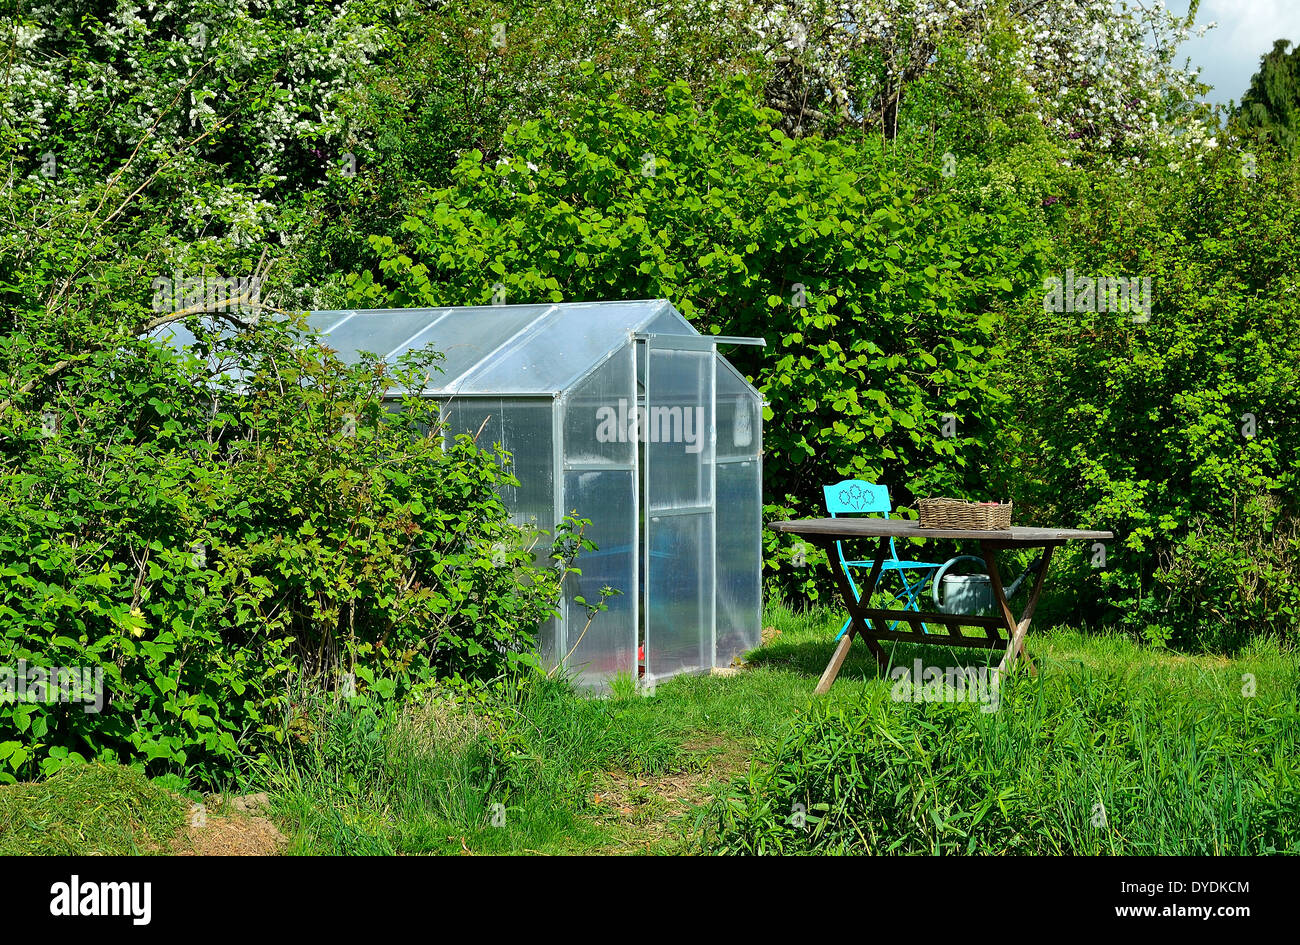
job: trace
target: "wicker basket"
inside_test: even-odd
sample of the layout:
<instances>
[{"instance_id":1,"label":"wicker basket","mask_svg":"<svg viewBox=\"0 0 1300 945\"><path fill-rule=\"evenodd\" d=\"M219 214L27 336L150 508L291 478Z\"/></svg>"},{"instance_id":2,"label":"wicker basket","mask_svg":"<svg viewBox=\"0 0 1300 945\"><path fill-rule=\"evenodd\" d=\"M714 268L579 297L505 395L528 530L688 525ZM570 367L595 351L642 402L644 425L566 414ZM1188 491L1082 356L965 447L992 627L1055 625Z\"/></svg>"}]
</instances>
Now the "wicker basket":
<instances>
[{"instance_id":1,"label":"wicker basket","mask_svg":"<svg viewBox=\"0 0 1300 945\"><path fill-rule=\"evenodd\" d=\"M1013 503L1012 502L991 504L971 502L947 498L919 499L920 527L939 528L1004 530L1010 528Z\"/></svg>"}]
</instances>

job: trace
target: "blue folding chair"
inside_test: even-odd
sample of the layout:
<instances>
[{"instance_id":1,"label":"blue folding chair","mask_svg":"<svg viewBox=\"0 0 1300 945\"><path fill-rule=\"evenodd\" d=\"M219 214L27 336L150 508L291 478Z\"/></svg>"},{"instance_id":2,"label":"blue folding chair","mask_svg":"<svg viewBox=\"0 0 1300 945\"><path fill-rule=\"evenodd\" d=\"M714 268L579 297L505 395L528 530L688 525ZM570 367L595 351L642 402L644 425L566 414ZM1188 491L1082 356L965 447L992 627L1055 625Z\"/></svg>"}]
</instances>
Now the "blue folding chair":
<instances>
[{"instance_id":1,"label":"blue folding chair","mask_svg":"<svg viewBox=\"0 0 1300 945\"><path fill-rule=\"evenodd\" d=\"M887 520L892 509L887 487L858 480L846 480L823 488L827 510L832 518L857 514L882 514ZM895 546L895 540L890 538L890 557L883 563L880 578L881 583L887 573L896 573L903 589L894 595L893 602L906 599L905 609L921 612L916 596L922 593L942 564L899 560ZM860 600L860 591L852 577L851 568L872 568L874 560L846 560L841 541L836 541L836 548L840 561L856 600ZM836 637L838 641L850 626L851 618L846 620ZM912 581L908 581L907 572L913 572L917 575ZM892 631L898 625L896 620L890 627Z\"/></svg>"}]
</instances>

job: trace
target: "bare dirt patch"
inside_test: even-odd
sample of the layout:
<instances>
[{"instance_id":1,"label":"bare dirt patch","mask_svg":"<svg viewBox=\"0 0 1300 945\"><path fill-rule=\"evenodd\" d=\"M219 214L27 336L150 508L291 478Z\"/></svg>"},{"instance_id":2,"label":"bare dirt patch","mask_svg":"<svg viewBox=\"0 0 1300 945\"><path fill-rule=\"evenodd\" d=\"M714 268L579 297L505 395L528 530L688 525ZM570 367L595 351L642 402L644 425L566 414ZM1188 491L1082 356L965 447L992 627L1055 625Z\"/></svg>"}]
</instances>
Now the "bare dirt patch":
<instances>
[{"instance_id":1,"label":"bare dirt patch","mask_svg":"<svg viewBox=\"0 0 1300 945\"><path fill-rule=\"evenodd\" d=\"M265 794L227 799L215 795L205 803L192 805L187 824L170 842L168 853L184 856L273 856L282 854L288 840L265 814L269 812L269 800Z\"/></svg>"}]
</instances>

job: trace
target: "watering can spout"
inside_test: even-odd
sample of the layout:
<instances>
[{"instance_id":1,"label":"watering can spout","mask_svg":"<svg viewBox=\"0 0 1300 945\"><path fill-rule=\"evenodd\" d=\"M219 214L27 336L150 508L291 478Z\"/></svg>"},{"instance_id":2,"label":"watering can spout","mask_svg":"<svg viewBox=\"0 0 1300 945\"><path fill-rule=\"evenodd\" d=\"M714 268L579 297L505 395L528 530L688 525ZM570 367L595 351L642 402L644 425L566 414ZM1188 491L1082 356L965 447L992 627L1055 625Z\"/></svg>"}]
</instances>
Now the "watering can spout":
<instances>
[{"instance_id":1,"label":"watering can spout","mask_svg":"<svg viewBox=\"0 0 1300 945\"><path fill-rule=\"evenodd\" d=\"M1009 599L1014 596L1023 582L1032 574L1037 573L1042 563L1042 555L1039 555L1032 561L1023 574L1022 574L1006 589L1006 595Z\"/></svg>"}]
</instances>

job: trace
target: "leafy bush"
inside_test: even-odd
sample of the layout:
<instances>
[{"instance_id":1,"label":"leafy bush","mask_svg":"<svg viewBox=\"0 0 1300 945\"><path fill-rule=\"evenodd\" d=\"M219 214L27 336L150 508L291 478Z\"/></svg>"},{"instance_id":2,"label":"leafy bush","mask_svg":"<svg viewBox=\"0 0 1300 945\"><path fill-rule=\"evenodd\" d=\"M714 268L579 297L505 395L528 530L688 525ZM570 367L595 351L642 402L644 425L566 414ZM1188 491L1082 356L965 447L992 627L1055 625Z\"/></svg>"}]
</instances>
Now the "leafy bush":
<instances>
[{"instance_id":1,"label":"leafy bush","mask_svg":"<svg viewBox=\"0 0 1300 945\"><path fill-rule=\"evenodd\" d=\"M8 118L0 128L0 151L7 173L0 201L9 223L0 235L0 325L9 325L15 298L41 306L47 282L71 276L81 292L101 295L92 326L103 329L103 316L158 273L212 271L246 275L265 246L281 246L281 258L298 253L327 193L332 211L347 195L358 155L371 143L369 129L349 120L354 99L396 45L394 4L386 0L231 0L162 0L144 5L72 0L7 11L0 47L11 66L0 78L0 106ZM143 280L86 279L88 261L111 259L119 273L141 259L150 263ZM96 335L79 312L63 310L70 337ZM281 286L281 299L297 290L310 299L313 285ZM87 228L82 216L97 218Z\"/></svg>"},{"instance_id":2,"label":"leafy bush","mask_svg":"<svg viewBox=\"0 0 1300 945\"><path fill-rule=\"evenodd\" d=\"M1011 394L1009 424L1021 441L1006 456L1005 475L1024 514L1059 523L1105 526L1118 534L1102 562L1085 545L1065 548L1064 581L1055 585L1091 615L1116 615L1137 633L1187 646L1234 646L1255 633L1286 634L1297 626L1300 441L1300 332L1295 295L1300 279L1298 169L1265 153L1244 154L1229 140L1204 163L1142 169L1096 179L1061 206L1058 227L1074 236L1059 241L1056 276L1128 276L1151 279L1151 312L1045 312L1041 303L1009 320L995 384Z\"/></svg>"},{"instance_id":3,"label":"leafy bush","mask_svg":"<svg viewBox=\"0 0 1300 945\"><path fill-rule=\"evenodd\" d=\"M570 523L557 538L558 568L533 570L530 540L511 524L496 488L511 479L500 457L480 449L465 435L445 447L436 405L400 393L434 367L429 356L414 357L397 376L375 362L347 368L278 322L223 340L197 326L209 362L178 363L169 352L141 342L87 359L63 377L49 401L32 398L3 417L0 486L8 512L0 526L0 655L5 665L86 666L101 670L108 701L99 715L75 705L0 702L0 779L13 780L84 758L140 762L150 773L177 772L208 784L312 724L304 708L313 689L360 690L385 699L433 676L479 682L534 664L534 629L552 613L565 563L583 541ZM246 374L230 378L207 371L238 356Z\"/></svg>"}]
</instances>

